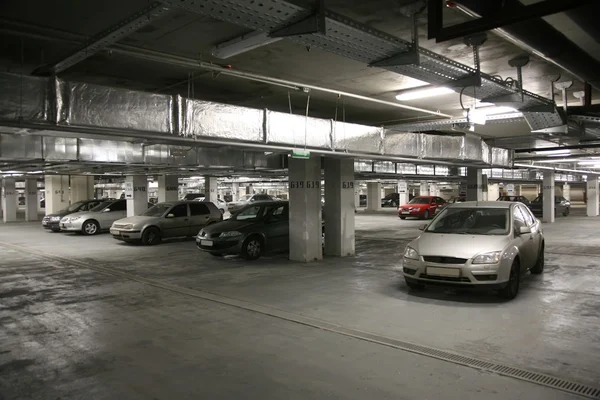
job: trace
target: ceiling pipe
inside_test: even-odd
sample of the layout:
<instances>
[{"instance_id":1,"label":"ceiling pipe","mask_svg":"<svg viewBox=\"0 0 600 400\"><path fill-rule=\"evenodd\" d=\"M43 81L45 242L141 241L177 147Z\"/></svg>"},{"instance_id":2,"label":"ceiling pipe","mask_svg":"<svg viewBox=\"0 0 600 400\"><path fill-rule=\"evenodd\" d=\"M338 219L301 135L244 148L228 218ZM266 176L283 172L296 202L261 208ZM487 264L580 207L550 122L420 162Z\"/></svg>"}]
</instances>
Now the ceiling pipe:
<instances>
[{"instance_id":1,"label":"ceiling pipe","mask_svg":"<svg viewBox=\"0 0 600 400\"><path fill-rule=\"evenodd\" d=\"M579 170L573 169L564 168L556 167L550 167L535 165L516 163L513 165L516 167L530 169L549 170L562 172L566 172L582 174L588 175L590 174L595 175L600 174L600 171Z\"/></svg>"}]
</instances>

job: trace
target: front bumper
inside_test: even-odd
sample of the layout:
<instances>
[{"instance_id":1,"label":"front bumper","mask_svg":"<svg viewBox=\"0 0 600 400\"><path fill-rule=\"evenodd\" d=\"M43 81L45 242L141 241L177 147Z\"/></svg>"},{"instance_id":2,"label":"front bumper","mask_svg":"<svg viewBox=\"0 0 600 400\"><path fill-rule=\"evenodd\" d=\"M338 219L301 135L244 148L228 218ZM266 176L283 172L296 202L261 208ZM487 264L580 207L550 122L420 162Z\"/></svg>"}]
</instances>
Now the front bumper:
<instances>
[{"instance_id":1,"label":"front bumper","mask_svg":"<svg viewBox=\"0 0 600 400\"><path fill-rule=\"evenodd\" d=\"M398 216L401 217L418 217L423 215L425 210L421 209L414 210L404 209L402 208L398 210Z\"/></svg>"},{"instance_id":2,"label":"front bumper","mask_svg":"<svg viewBox=\"0 0 600 400\"><path fill-rule=\"evenodd\" d=\"M119 229L111 228L109 232L115 239L124 241L135 240L140 240L142 235L141 236L141 231L137 230L123 230Z\"/></svg>"},{"instance_id":3,"label":"front bumper","mask_svg":"<svg viewBox=\"0 0 600 400\"><path fill-rule=\"evenodd\" d=\"M61 221L59 226L61 231L70 232L81 232L82 230L82 225L84 221L82 220L78 220L78 221L71 222L71 221L67 222L63 222Z\"/></svg>"},{"instance_id":4,"label":"front bumper","mask_svg":"<svg viewBox=\"0 0 600 400\"><path fill-rule=\"evenodd\" d=\"M54 221L43 219L42 222L42 226L44 229L53 230L60 230L60 221Z\"/></svg>"},{"instance_id":5,"label":"front bumper","mask_svg":"<svg viewBox=\"0 0 600 400\"><path fill-rule=\"evenodd\" d=\"M507 269L505 265L507 261L503 260L498 264L472 264L469 259L463 264L449 264L429 262L424 261L421 256L419 260L409 259L404 256L402 264L401 272L404 277L410 281L427 284L436 285L470 287L478 287L492 289L505 287L509 279L510 265Z\"/></svg>"},{"instance_id":6,"label":"front bumper","mask_svg":"<svg viewBox=\"0 0 600 400\"><path fill-rule=\"evenodd\" d=\"M243 241L243 237L225 238L210 238L198 236L196 238L196 245L199 249L203 251L224 254L237 254L241 253L241 249Z\"/></svg>"}]
</instances>

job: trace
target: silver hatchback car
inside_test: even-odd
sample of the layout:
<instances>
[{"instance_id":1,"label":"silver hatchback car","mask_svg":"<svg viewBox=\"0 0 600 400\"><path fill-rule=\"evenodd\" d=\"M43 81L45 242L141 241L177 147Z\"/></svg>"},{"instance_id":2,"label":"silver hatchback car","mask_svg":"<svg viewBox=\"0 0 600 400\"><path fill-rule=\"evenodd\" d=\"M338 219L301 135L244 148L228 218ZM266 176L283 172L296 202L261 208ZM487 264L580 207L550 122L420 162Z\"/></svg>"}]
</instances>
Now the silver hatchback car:
<instances>
[{"instance_id":1,"label":"silver hatchback car","mask_svg":"<svg viewBox=\"0 0 600 400\"><path fill-rule=\"evenodd\" d=\"M500 295L508 300L517 296L521 277L529 271L535 274L543 273L544 266L544 252L545 246L541 223L524 204L516 202L496 202L467 202L450 204L427 225L422 226L423 233L407 245L403 257L402 272L409 289L421 289L430 284L440 284L486 288L498 290Z\"/></svg>"},{"instance_id":2,"label":"silver hatchback car","mask_svg":"<svg viewBox=\"0 0 600 400\"><path fill-rule=\"evenodd\" d=\"M154 245L159 243L163 238L192 236L196 236L200 230L206 226L223 220L223 215L213 203L209 202L187 201L177 201L159 203L151 207L140 215L121 219L114 222L109 230L115 239L127 242L141 241L144 245Z\"/></svg>"}]
</instances>

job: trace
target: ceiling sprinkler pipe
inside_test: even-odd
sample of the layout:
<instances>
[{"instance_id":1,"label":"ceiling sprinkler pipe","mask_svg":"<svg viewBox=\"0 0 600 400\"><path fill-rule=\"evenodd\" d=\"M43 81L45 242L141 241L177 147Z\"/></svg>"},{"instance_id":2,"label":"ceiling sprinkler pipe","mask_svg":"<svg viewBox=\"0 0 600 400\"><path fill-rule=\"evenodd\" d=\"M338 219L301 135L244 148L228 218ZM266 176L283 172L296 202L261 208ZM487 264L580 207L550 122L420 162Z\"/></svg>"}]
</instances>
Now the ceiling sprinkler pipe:
<instances>
[{"instance_id":1,"label":"ceiling sprinkler pipe","mask_svg":"<svg viewBox=\"0 0 600 400\"><path fill-rule=\"evenodd\" d=\"M530 169L550 170L554 171L563 172L567 172L590 175L589 174L595 175L600 174L600 171L577 170L573 169L564 168L556 167L551 167L535 165L515 163L514 164L515 167Z\"/></svg>"}]
</instances>

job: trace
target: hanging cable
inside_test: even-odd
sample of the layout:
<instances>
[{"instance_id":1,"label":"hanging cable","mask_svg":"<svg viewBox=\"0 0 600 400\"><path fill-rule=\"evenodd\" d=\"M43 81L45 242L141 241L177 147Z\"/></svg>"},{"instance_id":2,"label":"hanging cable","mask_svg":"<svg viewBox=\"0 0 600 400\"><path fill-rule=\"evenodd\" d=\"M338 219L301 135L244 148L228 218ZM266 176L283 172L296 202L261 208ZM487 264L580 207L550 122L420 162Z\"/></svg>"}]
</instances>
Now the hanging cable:
<instances>
[{"instance_id":1,"label":"hanging cable","mask_svg":"<svg viewBox=\"0 0 600 400\"><path fill-rule=\"evenodd\" d=\"M287 92L288 102L290 114L291 115L293 114L292 109L291 96L289 91Z\"/></svg>"}]
</instances>

